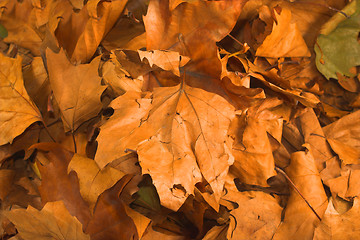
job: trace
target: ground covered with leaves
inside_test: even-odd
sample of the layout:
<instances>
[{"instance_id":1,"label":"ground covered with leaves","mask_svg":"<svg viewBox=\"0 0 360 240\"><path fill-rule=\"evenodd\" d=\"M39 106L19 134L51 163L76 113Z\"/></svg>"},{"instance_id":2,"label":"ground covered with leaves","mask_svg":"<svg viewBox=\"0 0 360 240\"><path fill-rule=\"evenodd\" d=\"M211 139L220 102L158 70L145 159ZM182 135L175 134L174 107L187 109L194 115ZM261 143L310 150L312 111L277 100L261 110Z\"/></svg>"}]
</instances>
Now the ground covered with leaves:
<instances>
[{"instance_id":1,"label":"ground covered with leaves","mask_svg":"<svg viewBox=\"0 0 360 240\"><path fill-rule=\"evenodd\" d=\"M74 240L149 239L217 239L300 239L360 239L360 85L359 80L360 50L359 38L360 24L360 1L334 0L215 0L1 0L0 5L0 161L1 239L23 240L44 239Z\"/></svg>"}]
</instances>

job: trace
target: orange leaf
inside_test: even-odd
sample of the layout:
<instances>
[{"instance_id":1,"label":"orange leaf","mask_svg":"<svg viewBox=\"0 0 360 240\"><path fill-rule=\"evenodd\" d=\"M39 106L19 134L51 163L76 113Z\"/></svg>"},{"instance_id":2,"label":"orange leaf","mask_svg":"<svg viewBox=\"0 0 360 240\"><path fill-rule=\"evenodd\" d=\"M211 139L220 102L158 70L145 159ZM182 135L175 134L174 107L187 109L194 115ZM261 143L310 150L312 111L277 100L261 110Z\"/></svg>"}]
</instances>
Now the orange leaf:
<instances>
[{"instance_id":1,"label":"orange leaf","mask_svg":"<svg viewBox=\"0 0 360 240\"><path fill-rule=\"evenodd\" d=\"M35 104L33 102L28 95L24 86L21 68L22 60L20 56L15 59L7 57L0 53L0 145L12 142L14 138L24 132L23 131L33 123L42 119L41 115Z\"/></svg>"},{"instance_id":2,"label":"orange leaf","mask_svg":"<svg viewBox=\"0 0 360 240\"><path fill-rule=\"evenodd\" d=\"M89 64L83 64L75 66L70 63L66 56L64 51L62 50L57 54L52 52L51 50L47 50L47 62L51 87L62 114L62 118L64 125L65 131L74 131L84 122L97 115L102 107L100 96L106 87L101 85L101 79L98 75L98 69L100 58L96 58Z\"/></svg>"},{"instance_id":3,"label":"orange leaf","mask_svg":"<svg viewBox=\"0 0 360 240\"><path fill-rule=\"evenodd\" d=\"M155 89L151 99L147 98L140 98L140 93L128 93L114 100L111 105L115 110L114 115L101 128L98 139L99 145L95 159L101 168L108 163L125 154L125 149L137 149L140 163L144 174L149 173L157 189L162 204L170 209L177 210L183 203L189 194L193 194L195 183L202 181L202 175L212 188L215 198L218 202L221 195L226 174L232 161L225 149L225 141L230 121L234 114L234 109L228 102L219 96L200 89L190 87L184 84L173 87ZM217 209L218 205L212 206Z\"/></svg>"}]
</instances>

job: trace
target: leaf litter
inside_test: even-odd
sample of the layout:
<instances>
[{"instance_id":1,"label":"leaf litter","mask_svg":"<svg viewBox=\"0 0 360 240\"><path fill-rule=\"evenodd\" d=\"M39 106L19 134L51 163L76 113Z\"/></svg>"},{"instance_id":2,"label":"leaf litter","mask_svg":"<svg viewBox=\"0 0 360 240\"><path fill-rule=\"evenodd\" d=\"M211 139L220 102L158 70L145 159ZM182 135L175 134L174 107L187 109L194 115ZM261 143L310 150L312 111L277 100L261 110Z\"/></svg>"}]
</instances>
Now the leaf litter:
<instances>
[{"instance_id":1,"label":"leaf litter","mask_svg":"<svg viewBox=\"0 0 360 240\"><path fill-rule=\"evenodd\" d=\"M359 233L360 159L359 127L360 77L357 57L360 1L286 0L223 0L217 1L195 0L65 0L25 1L7 0L0 3L0 165L0 234L3 239L208 239L356 239Z\"/></svg>"}]
</instances>

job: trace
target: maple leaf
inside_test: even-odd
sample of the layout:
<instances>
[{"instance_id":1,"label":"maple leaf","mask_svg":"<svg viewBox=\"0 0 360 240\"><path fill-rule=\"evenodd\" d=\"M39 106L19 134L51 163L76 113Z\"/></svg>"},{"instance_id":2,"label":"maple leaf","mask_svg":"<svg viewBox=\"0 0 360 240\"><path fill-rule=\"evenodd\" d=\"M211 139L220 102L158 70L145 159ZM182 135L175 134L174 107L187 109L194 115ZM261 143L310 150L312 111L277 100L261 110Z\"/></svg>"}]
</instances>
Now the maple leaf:
<instances>
[{"instance_id":1,"label":"maple leaf","mask_svg":"<svg viewBox=\"0 0 360 240\"><path fill-rule=\"evenodd\" d=\"M144 51L138 50L139 56L142 61L145 57L149 62L150 68L154 64L165 70L173 72L176 76L180 77L180 72L179 67L183 67L185 65L190 61L190 58L183 56L181 56L178 52L158 51L160 50L148 51Z\"/></svg>"},{"instance_id":2,"label":"maple leaf","mask_svg":"<svg viewBox=\"0 0 360 240\"><path fill-rule=\"evenodd\" d=\"M21 237L26 240L38 239L45 240L66 240L70 239L83 240L90 240L90 236L83 232L81 223L74 217L70 215L63 202L59 201L55 202L50 202L45 205L41 211L39 211L30 206L26 210L22 209L13 210L4 214L10 219L10 221L14 223Z\"/></svg>"},{"instance_id":3,"label":"maple leaf","mask_svg":"<svg viewBox=\"0 0 360 240\"><path fill-rule=\"evenodd\" d=\"M273 28L271 34L267 36L262 44L256 51L256 56L271 57L275 58L284 57L310 57L311 54L296 24L297 23L291 23L291 11L287 8L282 9L280 15L275 11L276 22L273 24Z\"/></svg>"},{"instance_id":4,"label":"maple leaf","mask_svg":"<svg viewBox=\"0 0 360 240\"><path fill-rule=\"evenodd\" d=\"M191 64L187 66L187 72L194 71L199 71L211 76L218 76L222 70L217 55L217 49L215 43L225 37L231 30L234 26L244 4L247 0L213 1L187 1L180 4L174 9L170 11L169 0L151 0L149 5L147 14L144 18L144 26L145 24L147 50L157 50L155 49L177 51L182 55L191 57Z\"/></svg>"},{"instance_id":5,"label":"maple leaf","mask_svg":"<svg viewBox=\"0 0 360 240\"><path fill-rule=\"evenodd\" d=\"M38 154L37 159L37 166L40 172L42 180L39 189L41 199L43 203L58 201L63 201L70 214L77 217L82 224L86 224L89 220L91 216L88 206L80 194L78 180L74 171L68 175L67 171L67 167L73 155L73 153L64 149L61 145L54 143L40 143L32 146L32 147L42 151ZM48 152L43 154L42 150Z\"/></svg>"},{"instance_id":6,"label":"maple leaf","mask_svg":"<svg viewBox=\"0 0 360 240\"><path fill-rule=\"evenodd\" d=\"M227 235L229 239L271 239L275 232L281 220L281 214L282 208L278 204L275 198L274 198L268 194L261 192L235 192L231 191L222 198L237 203L239 207L231 211L231 213L235 219L231 219ZM246 208L240 207L242 206L246 206Z\"/></svg>"},{"instance_id":7,"label":"maple leaf","mask_svg":"<svg viewBox=\"0 0 360 240\"><path fill-rule=\"evenodd\" d=\"M100 170L98 166L94 160L75 154L69 163L68 168L68 172L75 171L79 180L79 184L80 192L83 198L90 206L91 211L94 207L99 195L105 191L106 189L110 188L122 178L125 174L120 171L108 166Z\"/></svg>"},{"instance_id":8,"label":"maple leaf","mask_svg":"<svg viewBox=\"0 0 360 240\"><path fill-rule=\"evenodd\" d=\"M100 58L95 58L90 64L73 66L68 60L63 49L58 54L54 53L49 49L47 52L47 62L51 87L62 114L62 118L64 125L65 131L74 131L84 122L97 115L102 106L100 99L102 93L106 87L101 85L101 79L98 75L98 69Z\"/></svg>"},{"instance_id":9,"label":"maple leaf","mask_svg":"<svg viewBox=\"0 0 360 240\"><path fill-rule=\"evenodd\" d=\"M225 149L225 143L227 130L234 113L233 107L220 96L195 88L190 87L184 84L173 87L155 89L151 98L140 98L140 93L127 93L114 100L110 106L115 109L115 113L101 128L98 138L99 145L95 158L100 167L123 155L127 148L137 150L140 164L144 174L150 174L156 187L163 205L176 210L182 205L188 195L193 193L195 184L201 180L202 176L208 181L214 192L215 199L219 199L223 188L223 179L232 163Z\"/></svg>"},{"instance_id":10,"label":"maple leaf","mask_svg":"<svg viewBox=\"0 0 360 240\"><path fill-rule=\"evenodd\" d=\"M72 63L84 63L90 60L104 36L109 32L122 12L128 0L109 1L90 0L79 12L73 11L73 7L69 1L63 1L57 2L49 19L50 31L60 46L65 49Z\"/></svg>"},{"instance_id":11,"label":"maple leaf","mask_svg":"<svg viewBox=\"0 0 360 240\"><path fill-rule=\"evenodd\" d=\"M99 196L99 198L94 209L93 216L89 223L85 228L85 232L91 235L91 240L100 240L104 239L115 240L124 240L131 239L138 240L137 230L135 225L133 221L127 214L124 205L123 201L119 197L120 193L121 193L126 185L132 178L130 175L126 175L111 188L107 190Z\"/></svg>"},{"instance_id":12,"label":"maple leaf","mask_svg":"<svg viewBox=\"0 0 360 240\"><path fill-rule=\"evenodd\" d=\"M332 200L329 203L323 218L319 225L315 230L314 240L323 240L327 239L340 240L345 240L356 239L360 233L360 229L358 225L358 220L360 216L360 206L358 197L356 197L353 204L352 208L348 211L346 213L340 214L334 209Z\"/></svg>"},{"instance_id":13,"label":"maple leaf","mask_svg":"<svg viewBox=\"0 0 360 240\"><path fill-rule=\"evenodd\" d=\"M338 154L340 159L346 164L360 164L360 143L359 134L360 130L359 125L360 111L357 111L347 115L323 128L326 138L330 145L333 150Z\"/></svg>"},{"instance_id":14,"label":"maple leaf","mask_svg":"<svg viewBox=\"0 0 360 240\"><path fill-rule=\"evenodd\" d=\"M0 145L12 142L15 137L19 135L28 127L33 123L37 121L43 121L39 111L28 95L25 89L21 69L21 64L22 60L20 56L15 59L7 57L0 53L0 127Z\"/></svg>"}]
</instances>

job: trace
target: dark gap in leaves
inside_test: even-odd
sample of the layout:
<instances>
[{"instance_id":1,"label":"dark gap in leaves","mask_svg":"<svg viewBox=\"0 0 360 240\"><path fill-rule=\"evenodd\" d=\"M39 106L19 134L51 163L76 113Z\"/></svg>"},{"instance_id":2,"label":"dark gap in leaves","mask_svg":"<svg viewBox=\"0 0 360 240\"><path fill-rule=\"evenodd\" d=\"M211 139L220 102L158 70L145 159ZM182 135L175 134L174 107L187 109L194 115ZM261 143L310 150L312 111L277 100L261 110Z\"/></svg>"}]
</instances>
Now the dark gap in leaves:
<instances>
[{"instance_id":1,"label":"dark gap in leaves","mask_svg":"<svg viewBox=\"0 0 360 240\"><path fill-rule=\"evenodd\" d=\"M114 109L110 107L105 109L104 108L102 115L105 117L109 117L113 115L114 113Z\"/></svg>"}]
</instances>

